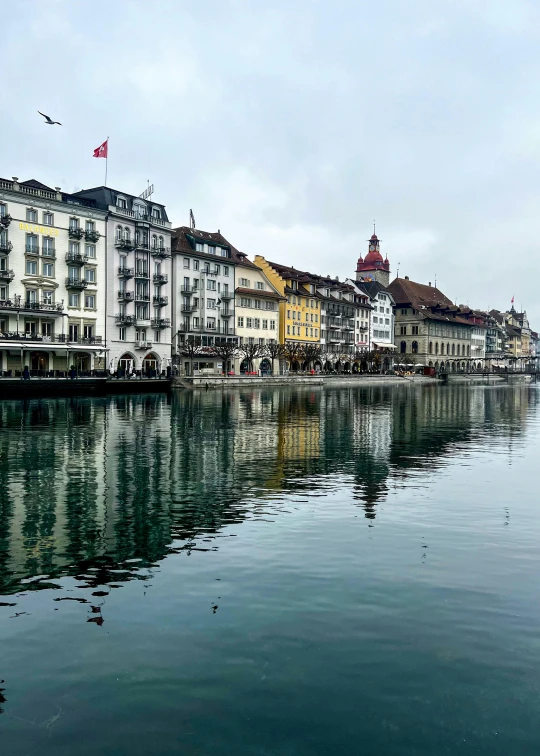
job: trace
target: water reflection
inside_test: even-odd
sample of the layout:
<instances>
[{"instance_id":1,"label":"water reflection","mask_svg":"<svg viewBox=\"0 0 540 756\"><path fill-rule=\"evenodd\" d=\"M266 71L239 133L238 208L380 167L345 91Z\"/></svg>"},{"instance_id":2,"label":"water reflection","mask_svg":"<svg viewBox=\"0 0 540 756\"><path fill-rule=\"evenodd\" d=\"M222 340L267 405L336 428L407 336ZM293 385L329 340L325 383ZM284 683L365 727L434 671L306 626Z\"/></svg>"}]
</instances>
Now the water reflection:
<instances>
[{"instance_id":1,"label":"water reflection","mask_svg":"<svg viewBox=\"0 0 540 756\"><path fill-rule=\"evenodd\" d=\"M75 575L90 588L148 576L141 568L153 566L172 551L217 549L219 532L226 524L281 511L283 493L323 493L340 486L345 478L352 483L354 500L372 523L378 507L393 486L408 485L423 469L438 470L457 450L462 455L481 440L492 447L499 443L509 449L520 439L529 414L539 400L536 390L529 388L472 389L458 386L414 388L376 387L368 389L281 389L177 394L172 400L156 395L109 398L7 402L0 404L0 593L11 594L20 589L35 590L53 585L63 575ZM98 601L92 599L88 621L102 625L103 619Z\"/></svg>"}]
</instances>

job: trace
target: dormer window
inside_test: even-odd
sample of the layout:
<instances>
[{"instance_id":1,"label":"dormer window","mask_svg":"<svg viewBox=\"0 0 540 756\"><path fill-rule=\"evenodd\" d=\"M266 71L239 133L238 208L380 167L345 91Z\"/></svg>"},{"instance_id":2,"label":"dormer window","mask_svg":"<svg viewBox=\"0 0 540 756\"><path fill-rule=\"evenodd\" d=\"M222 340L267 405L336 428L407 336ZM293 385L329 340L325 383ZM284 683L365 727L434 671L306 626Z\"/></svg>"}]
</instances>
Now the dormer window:
<instances>
[{"instance_id":1,"label":"dormer window","mask_svg":"<svg viewBox=\"0 0 540 756\"><path fill-rule=\"evenodd\" d=\"M158 219L162 218L161 217L161 212L159 208L153 208L152 211L152 217Z\"/></svg>"},{"instance_id":2,"label":"dormer window","mask_svg":"<svg viewBox=\"0 0 540 756\"><path fill-rule=\"evenodd\" d=\"M116 204L118 208L123 209L127 209L127 201L122 197L117 197Z\"/></svg>"},{"instance_id":3,"label":"dormer window","mask_svg":"<svg viewBox=\"0 0 540 756\"><path fill-rule=\"evenodd\" d=\"M203 252L204 250L204 246L202 243L198 242L196 242L195 247L196 251L199 252Z\"/></svg>"},{"instance_id":4,"label":"dormer window","mask_svg":"<svg viewBox=\"0 0 540 756\"><path fill-rule=\"evenodd\" d=\"M137 219L141 219L146 218L146 206L143 205L138 203L134 203L133 208L136 220Z\"/></svg>"}]
</instances>

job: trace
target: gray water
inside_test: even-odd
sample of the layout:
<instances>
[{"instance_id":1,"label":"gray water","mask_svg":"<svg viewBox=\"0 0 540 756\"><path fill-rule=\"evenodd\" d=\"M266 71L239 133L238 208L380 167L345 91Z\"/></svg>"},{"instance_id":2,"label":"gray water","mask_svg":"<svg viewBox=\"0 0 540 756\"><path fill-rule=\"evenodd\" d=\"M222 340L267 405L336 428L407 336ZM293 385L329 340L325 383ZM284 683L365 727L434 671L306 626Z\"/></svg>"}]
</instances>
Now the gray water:
<instances>
[{"instance_id":1,"label":"gray water","mask_svg":"<svg viewBox=\"0 0 540 756\"><path fill-rule=\"evenodd\" d=\"M540 453L539 391L535 388L427 387L281 389L177 394L173 398L146 396L0 403L0 682L0 753L4 756L196 754L228 755L371 754L410 756L449 754L540 754L540 580L538 472Z\"/></svg>"}]
</instances>

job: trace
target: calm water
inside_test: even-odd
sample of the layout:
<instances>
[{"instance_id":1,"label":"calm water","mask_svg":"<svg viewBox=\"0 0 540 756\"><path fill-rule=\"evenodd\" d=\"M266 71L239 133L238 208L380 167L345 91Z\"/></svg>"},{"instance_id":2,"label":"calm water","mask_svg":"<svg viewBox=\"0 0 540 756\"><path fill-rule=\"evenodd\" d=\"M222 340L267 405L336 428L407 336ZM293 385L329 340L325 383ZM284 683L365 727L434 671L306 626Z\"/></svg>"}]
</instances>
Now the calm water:
<instances>
[{"instance_id":1,"label":"calm water","mask_svg":"<svg viewBox=\"0 0 540 756\"><path fill-rule=\"evenodd\" d=\"M374 387L370 389L282 389L178 394L172 400L154 396L0 403L0 753L4 756L103 756L163 754L223 755L378 754L382 756L540 754L540 557L539 540L540 388Z\"/></svg>"}]
</instances>

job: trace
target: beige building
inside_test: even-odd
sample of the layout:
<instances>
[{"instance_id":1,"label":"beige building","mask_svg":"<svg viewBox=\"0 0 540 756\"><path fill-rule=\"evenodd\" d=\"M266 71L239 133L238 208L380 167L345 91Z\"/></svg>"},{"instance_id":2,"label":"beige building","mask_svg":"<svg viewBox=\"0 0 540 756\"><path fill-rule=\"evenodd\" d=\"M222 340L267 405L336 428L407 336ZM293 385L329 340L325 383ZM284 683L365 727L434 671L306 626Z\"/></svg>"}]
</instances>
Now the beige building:
<instances>
[{"instance_id":1,"label":"beige building","mask_svg":"<svg viewBox=\"0 0 540 756\"><path fill-rule=\"evenodd\" d=\"M270 282L263 271L242 255L242 263L235 268L235 303L236 333L239 344L257 344L265 346L271 343L279 343L279 303L285 299ZM240 353L235 362L235 374L242 373L248 370L270 372L272 359L267 355L262 354L253 360L253 364L249 367L247 359Z\"/></svg>"}]
</instances>

